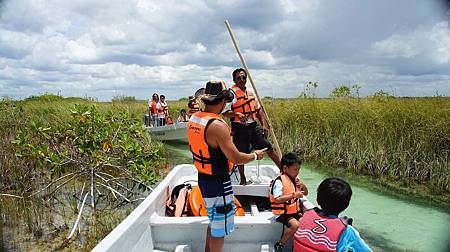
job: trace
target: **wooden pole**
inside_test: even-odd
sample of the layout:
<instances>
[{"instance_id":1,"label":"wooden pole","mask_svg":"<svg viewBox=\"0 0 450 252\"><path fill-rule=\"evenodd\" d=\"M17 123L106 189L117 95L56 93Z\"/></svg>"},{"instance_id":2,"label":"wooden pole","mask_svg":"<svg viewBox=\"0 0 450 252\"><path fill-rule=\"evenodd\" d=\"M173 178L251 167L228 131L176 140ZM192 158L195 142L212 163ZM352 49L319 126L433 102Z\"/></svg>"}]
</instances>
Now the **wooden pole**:
<instances>
[{"instance_id":1,"label":"wooden pole","mask_svg":"<svg viewBox=\"0 0 450 252\"><path fill-rule=\"evenodd\" d=\"M251 84L255 93L257 99L263 111L264 117L268 125L271 137L272 137L274 146L274 149L281 159L282 155L281 152L276 136L275 136L271 122L267 114L264 106L259 96L255 85L252 77L245 61L241 53L236 40L234 34L228 21L229 20L225 20L225 24L231 37L234 46L237 52L243 66L246 71Z\"/></svg>"}]
</instances>

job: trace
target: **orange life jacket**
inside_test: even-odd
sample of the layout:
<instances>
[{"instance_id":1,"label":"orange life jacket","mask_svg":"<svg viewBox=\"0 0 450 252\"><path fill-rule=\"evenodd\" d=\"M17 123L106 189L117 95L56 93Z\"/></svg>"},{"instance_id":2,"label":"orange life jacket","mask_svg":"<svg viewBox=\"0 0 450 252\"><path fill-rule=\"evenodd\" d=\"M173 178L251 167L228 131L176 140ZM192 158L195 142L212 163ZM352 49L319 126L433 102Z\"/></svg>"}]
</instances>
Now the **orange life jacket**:
<instances>
[{"instance_id":1,"label":"orange life jacket","mask_svg":"<svg viewBox=\"0 0 450 252\"><path fill-rule=\"evenodd\" d=\"M257 102L255 97L252 92L247 92L247 89L244 93L243 89L242 91L236 84L231 87L231 89L234 93L236 98L236 103L232 104L231 108L233 112L238 112L242 113L245 117L250 118L254 120L256 120L257 110L258 112L257 106ZM240 121L238 117L237 116L232 119L236 122Z\"/></svg>"},{"instance_id":2,"label":"orange life jacket","mask_svg":"<svg viewBox=\"0 0 450 252\"><path fill-rule=\"evenodd\" d=\"M205 138L205 133L208 126L215 120L219 120L226 124L221 117L217 114L206 112L197 112L190 117L187 128L187 132L190 151L192 152L195 167L197 168L199 173L216 176L223 176L228 174L232 171L233 165L219 148L215 149L207 145Z\"/></svg>"},{"instance_id":3,"label":"orange life jacket","mask_svg":"<svg viewBox=\"0 0 450 252\"><path fill-rule=\"evenodd\" d=\"M157 101L153 100L152 99L151 104L149 103L150 112L152 115L157 114L156 106L156 102Z\"/></svg>"},{"instance_id":4,"label":"orange life jacket","mask_svg":"<svg viewBox=\"0 0 450 252\"><path fill-rule=\"evenodd\" d=\"M301 207L299 199L295 199L282 203L278 203L275 199L273 193L274 185L277 180L281 180L283 188L282 196L289 195L293 193L298 190L295 185L295 184L289 176L285 174L281 174L271 182L270 189L270 198L271 206L273 214L294 214L301 213Z\"/></svg>"},{"instance_id":5,"label":"orange life jacket","mask_svg":"<svg viewBox=\"0 0 450 252\"><path fill-rule=\"evenodd\" d=\"M200 190L199 186L194 186L190 192L189 190L188 198L190 206L190 210L193 216L207 216L207 212L203 197ZM234 197L235 209L235 216L245 216L245 212L241 204L236 197Z\"/></svg>"}]
</instances>

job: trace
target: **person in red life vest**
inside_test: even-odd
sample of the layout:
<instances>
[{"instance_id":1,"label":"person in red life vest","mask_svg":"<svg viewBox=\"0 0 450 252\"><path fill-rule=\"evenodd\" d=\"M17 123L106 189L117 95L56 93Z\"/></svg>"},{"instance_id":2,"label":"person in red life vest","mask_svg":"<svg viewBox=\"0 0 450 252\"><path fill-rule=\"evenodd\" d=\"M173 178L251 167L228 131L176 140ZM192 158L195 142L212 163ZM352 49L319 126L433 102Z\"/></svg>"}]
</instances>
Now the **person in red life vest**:
<instances>
[{"instance_id":1,"label":"person in red life vest","mask_svg":"<svg viewBox=\"0 0 450 252\"><path fill-rule=\"evenodd\" d=\"M281 223L288 228L284 231L280 240L275 245L275 252L282 251L284 245L295 233L299 225L299 220L301 216L302 210L301 198L308 193L307 187L301 182L298 176L301 163L297 156L293 153L286 153L281 160L281 164L282 170L280 175L271 182L269 195L273 214L275 215L276 221Z\"/></svg>"},{"instance_id":2,"label":"person in red life vest","mask_svg":"<svg viewBox=\"0 0 450 252\"><path fill-rule=\"evenodd\" d=\"M180 114L177 120L177 122L187 122L189 118L186 113L186 110L185 109L181 109L180 112Z\"/></svg>"},{"instance_id":3,"label":"person in red life vest","mask_svg":"<svg viewBox=\"0 0 450 252\"><path fill-rule=\"evenodd\" d=\"M268 134L268 127L262 110L251 87L246 87L247 74L245 70L240 68L233 71L232 76L235 83L230 89L234 96L231 106L226 109L223 114L227 117L231 118L231 122L233 135L233 141L239 151L247 153L251 153L251 149L261 149L266 148L268 149L267 154L280 169L280 158L277 153L273 149L271 143L266 139ZM241 185L246 185L247 181L244 172L244 165L238 165ZM261 125L260 127L257 122L257 118Z\"/></svg>"},{"instance_id":4,"label":"person in red life vest","mask_svg":"<svg viewBox=\"0 0 450 252\"><path fill-rule=\"evenodd\" d=\"M154 93L151 100L150 99L148 103L149 111L149 120L151 120L151 125L156 128L158 119L157 114L157 103L159 103L159 98L158 94Z\"/></svg>"},{"instance_id":5,"label":"person in red life vest","mask_svg":"<svg viewBox=\"0 0 450 252\"><path fill-rule=\"evenodd\" d=\"M168 116L168 106L165 100L165 95L160 95L160 100L158 104L157 105L158 120L159 120L158 126L164 126L166 121L166 116Z\"/></svg>"},{"instance_id":6,"label":"person in red life vest","mask_svg":"<svg viewBox=\"0 0 450 252\"><path fill-rule=\"evenodd\" d=\"M196 112L200 111L200 108L196 98L193 96L189 96L188 106L189 110L189 116L190 116Z\"/></svg>"},{"instance_id":7,"label":"person in red life vest","mask_svg":"<svg viewBox=\"0 0 450 252\"><path fill-rule=\"evenodd\" d=\"M326 178L319 186L317 190L317 202L322 209L317 208L313 208L304 212L303 217L301 218L299 227L294 236L294 251L299 252L330 251L336 251L341 252L354 251L361 252L372 251L367 245L356 230L351 225L353 220L347 217L339 218L338 215L348 207L352 194L351 186L344 180L337 178Z\"/></svg>"},{"instance_id":8,"label":"person in red life vest","mask_svg":"<svg viewBox=\"0 0 450 252\"><path fill-rule=\"evenodd\" d=\"M220 115L226 103L231 100L231 94L222 81L209 81L206 85L204 92L201 96L201 99L205 105L204 111L194 113L190 118L187 127L187 132L190 151L192 152L194 164L198 171L198 184L208 213L209 223L206 238L205 251L221 251L224 243L224 236L230 234L234 229L234 198L230 178L230 174L233 167L233 163L240 164L244 164L255 160L259 160L263 158L265 150L256 150L252 153L248 154L244 153L238 151L232 141L230 128Z\"/></svg>"}]
</instances>

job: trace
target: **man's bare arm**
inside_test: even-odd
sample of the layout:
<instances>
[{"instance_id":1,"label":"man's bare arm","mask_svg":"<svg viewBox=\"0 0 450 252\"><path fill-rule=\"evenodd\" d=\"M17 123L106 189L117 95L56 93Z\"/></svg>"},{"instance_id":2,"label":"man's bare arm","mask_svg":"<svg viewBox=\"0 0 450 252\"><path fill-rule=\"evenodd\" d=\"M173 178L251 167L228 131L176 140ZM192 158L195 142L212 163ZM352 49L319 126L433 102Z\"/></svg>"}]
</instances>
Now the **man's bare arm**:
<instances>
[{"instance_id":1,"label":"man's bare arm","mask_svg":"<svg viewBox=\"0 0 450 252\"><path fill-rule=\"evenodd\" d=\"M239 152L234 144L230 135L230 131L226 124L222 122L216 120L210 124L207 130L206 135L207 142L211 147L215 148L219 147L228 159L235 164L244 164L253 161L255 156L252 153L248 154ZM262 159L264 155L264 150L256 150L255 152L257 155L258 159Z\"/></svg>"}]
</instances>

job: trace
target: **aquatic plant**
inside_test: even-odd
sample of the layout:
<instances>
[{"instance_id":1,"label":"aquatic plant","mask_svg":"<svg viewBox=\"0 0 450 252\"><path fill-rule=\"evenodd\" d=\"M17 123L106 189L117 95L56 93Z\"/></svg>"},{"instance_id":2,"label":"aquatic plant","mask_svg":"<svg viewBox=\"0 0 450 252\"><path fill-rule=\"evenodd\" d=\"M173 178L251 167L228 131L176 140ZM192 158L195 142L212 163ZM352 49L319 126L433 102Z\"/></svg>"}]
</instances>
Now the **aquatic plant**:
<instances>
[{"instance_id":1,"label":"aquatic plant","mask_svg":"<svg viewBox=\"0 0 450 252\"><path fill-rule=\"evenodd\" d=\"M267 107L283 152L297 150L304 160L319 162L323 164L342 167L354 174L365 174L377 178L381 178L391 181L400 181L404 187L413 187L417 184L426 184L432 194L450 193L450 109L450 98L397 98L378 93L374 98L355 99L351 98L331 99L310 99L276 100L273 106Z\"/></svg>"},{"instance_id":2,"label":"aquatic plant","mask_svg":"<svg viewBox=\"0 0 450 252\"><path fill-rule=\"evenodd\" d=\"M138 113L128 106L119 106L108 104L93 105L90 101L70 107L70 102L62 100L56 101L41 101L34 99L26 102L1 101L0 105L8 109L11 117L0 117L0 122L10 125L18 125L0 132L3 156L0 159L1 169L0 201L5 202L5 197L27 200L32 198L43 199L48 203L61 204L61 200L53 201L58 197L63 196L68 192L73 192L73 197L66 200L72 203L73 211L78 214L72 229L66 236L69 240L75 233L76 227L82 219L82 211L87 201L92 209L115 208L127 204L142 200L142 192L152 188L148 187L159 180L159 169L165 166L164 149L161 143L152 141L143 128ZM29 231L40 233L41 225L29 217ZM23 210L23 217L34 215L34 211L27 215L26 206ZM115 200L115 205L110 204Z\"/></svg>"}]
</instances>

